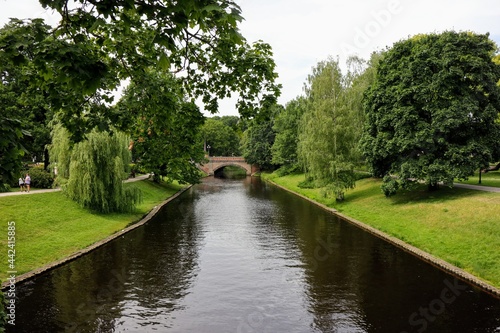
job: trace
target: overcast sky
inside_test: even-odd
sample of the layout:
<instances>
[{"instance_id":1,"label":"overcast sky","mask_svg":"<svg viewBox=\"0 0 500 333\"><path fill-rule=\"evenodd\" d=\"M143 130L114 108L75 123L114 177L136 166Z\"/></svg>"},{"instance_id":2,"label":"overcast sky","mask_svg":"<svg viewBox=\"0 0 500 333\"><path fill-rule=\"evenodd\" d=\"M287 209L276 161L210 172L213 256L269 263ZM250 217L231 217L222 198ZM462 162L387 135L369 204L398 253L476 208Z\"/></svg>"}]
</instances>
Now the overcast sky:
<instances>
[{"instance_id":1,"label":"overcast sky","mask_svg":"<svg viewBox=\"0 0 500 333\"><path fill-rule=\"evenodd\" d=\"M283 86L282 95L278 102L284 104L302 94L302 87L312 67L329 56L339 56L341 63L345 63L346 56L353 54L368 58L371 52L391 46L395 42L415 34L451 30L461 31L468 30L480 33L490 32L490 37L500 45L500 0L421 0L417 1L401 0L235 0L241 7L245 20L240 27L242 33L250 43L260 39L272 46L279 76L278 80ZM42 17L51 23L55 23L51 12L45 12L36 0L0 0L0 25L6 24L9 17L25 18ZM220 115L237 114L234 108L234 100L220 103Z\"/></svg>"}]
</instances>

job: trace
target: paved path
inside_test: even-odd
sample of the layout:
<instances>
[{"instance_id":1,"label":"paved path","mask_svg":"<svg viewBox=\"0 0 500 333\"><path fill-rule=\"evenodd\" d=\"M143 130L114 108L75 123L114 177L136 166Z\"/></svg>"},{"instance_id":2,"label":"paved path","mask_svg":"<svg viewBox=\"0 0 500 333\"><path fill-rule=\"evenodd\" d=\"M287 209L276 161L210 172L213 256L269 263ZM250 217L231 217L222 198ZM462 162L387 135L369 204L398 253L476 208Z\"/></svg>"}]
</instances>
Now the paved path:
<instances>
[{"instance_id":1,"label":"paved path","mask_svg":"<svg viewBox=\"0 0 500 333\"><path fill-rule=\"evenodd\" d=\"M8 196L23 195L29 195L43 193L56 192L61 190L60 188L57 188L53 189L39 189L28 192L19 192L21 191L13 192L6 192L0 193L0 197ZM146 175L141 175L134 178L130 178L126 180L124 181L126 182L133 182L147 179L151 176L148 174L144 174Z\"/></svg>"},{"instance_id":2,"label":"paved path","mask_svg":"<svg viewBox=\"0 0 500 333\"><path fill-rule=\"evenodd\" d=\"M500 193L500 188L498 187L493 187L477 185L463 184L458 183L454 183L453 186L458 188L462 188L476 190L484 191L489 192L496 192Z\"/></svg>"}]
</instances>

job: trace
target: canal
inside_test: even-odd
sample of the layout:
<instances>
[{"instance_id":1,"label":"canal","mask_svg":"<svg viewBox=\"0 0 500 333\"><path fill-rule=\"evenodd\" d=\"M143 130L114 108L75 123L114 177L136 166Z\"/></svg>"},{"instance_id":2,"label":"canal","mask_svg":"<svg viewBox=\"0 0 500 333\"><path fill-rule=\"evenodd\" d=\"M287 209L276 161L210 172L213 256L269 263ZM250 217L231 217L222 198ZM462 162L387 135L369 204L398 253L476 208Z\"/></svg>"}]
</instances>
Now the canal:
<instances>
[{"instance_id":1,"label":"canal","mask_svg":"<svg viewBox=\"0 0 500 333\"><path fill-rule=\"evenodd\" d=\"M304 200L255 178L248 177L241 180L207 178L164 207L152 221L141 227L83 257L19 286L16 319L16 332L280 332L441 332L500 332L500 301L330 214Z\"/></svg>"}]
</instances>

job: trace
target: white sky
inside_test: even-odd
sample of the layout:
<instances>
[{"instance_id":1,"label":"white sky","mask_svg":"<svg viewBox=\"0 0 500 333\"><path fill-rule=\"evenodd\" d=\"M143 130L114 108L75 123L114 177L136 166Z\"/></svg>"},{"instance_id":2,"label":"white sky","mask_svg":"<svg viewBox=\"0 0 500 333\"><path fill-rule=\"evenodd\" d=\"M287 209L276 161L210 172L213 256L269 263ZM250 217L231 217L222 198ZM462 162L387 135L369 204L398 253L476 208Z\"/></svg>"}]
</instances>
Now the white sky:
<instances>
[{"instance_id":1,"label":"white sky","mask_svg":"<svg viewBox=\"0 0 500 333\"><path fill-rule=\"evenodd\" d=\"M242 7L242 14L245 19L240 26L241 31L250 43L260 39L272 46L279 76L278 82L283 85L282 95L278 101L283 105L301 94L304 83L313 66L330 56L339 56L342 64L347 56L355 53L364 58L368 58L371 52L390 46L397 41L418 33L439 32L446 30L469 30L479 33L490 32L490 37L500 45L500 0L422 0L418 1L402 0L235 0ZM52 24L55 20L50 12L45 12L36 0L0 0L0 25L5 24L9 17L25 18L42 17ZM220 105L220 115L237 115L233 101L223 101Z\"/></svg>"}]
</instances>

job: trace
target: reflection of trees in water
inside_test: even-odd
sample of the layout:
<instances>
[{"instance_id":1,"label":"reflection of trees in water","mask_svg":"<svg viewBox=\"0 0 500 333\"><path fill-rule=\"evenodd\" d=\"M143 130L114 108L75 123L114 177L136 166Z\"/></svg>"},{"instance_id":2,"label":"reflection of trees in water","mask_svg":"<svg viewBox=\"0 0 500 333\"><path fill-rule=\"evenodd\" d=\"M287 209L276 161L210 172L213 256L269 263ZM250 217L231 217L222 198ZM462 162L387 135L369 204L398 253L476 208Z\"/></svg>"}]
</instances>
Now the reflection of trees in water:
<instances>
[{"instance_id":1,"label":"reflection of trees in water","mask_svg":"<svg viewBox=\"0 0 500 333\"><path fill-rule=\"evenodd\" d=\"M167 314L177 307L190 285L196 273L198 253L199 228L195 221L187 198L183 197L165 207L162 212L146 225L133 231L129 234L69 264L56 269L44 278L26 286L19 304L19 320L24 323L17 326L16 332L38 332L42 326L44 331L104 332L111 331L120 324L117 320L126 314L127 318L138 321L145 320L154 321L154 313ZM145 314L152 315L149 319Z\"/></svg>"}]
</instances>

